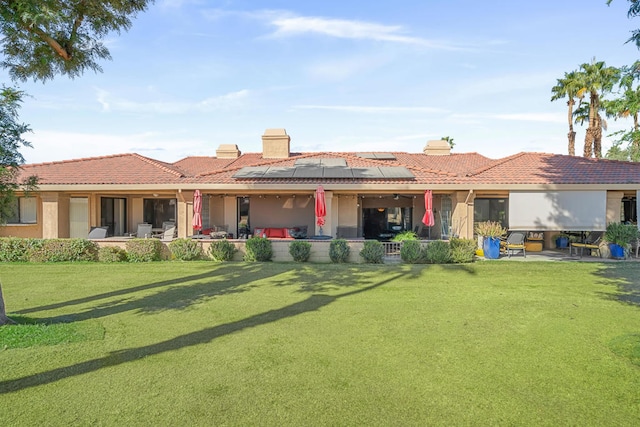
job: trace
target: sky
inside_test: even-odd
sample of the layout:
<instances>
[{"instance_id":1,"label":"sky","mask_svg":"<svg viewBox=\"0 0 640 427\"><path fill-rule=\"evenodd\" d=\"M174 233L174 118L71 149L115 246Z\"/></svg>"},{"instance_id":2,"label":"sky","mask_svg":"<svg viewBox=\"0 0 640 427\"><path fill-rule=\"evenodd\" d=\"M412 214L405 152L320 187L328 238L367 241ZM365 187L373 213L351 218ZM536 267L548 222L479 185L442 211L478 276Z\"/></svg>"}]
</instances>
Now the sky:
<instances>
[{"instance_id":1,"label":"sky","mask_svg":"<svg viewBox=\"0 0 640 427\"><path fill-rule=\"evenodd\" d=\"M558 78L595 58L613 66L629 65L640 58L640 52L633 43L625 43L634 28L640 28L640 19L627 19L628 1L616 0L608 7L605 0L566 0L508 1L446 0L344 1L158 0L145 12L137 16L129 32L109 35L106 42L113 59L102 63L103 73L89 72L78 78L55 77L54 81L18 83L27 94L19 116L34 132L25 136L34 146L21 150L28 164L132 152L171 163L188 156L214 156L220 144L236 144L243 153L261 151L264 130L283 127L291 136L291 151L394 151L421 152L428 140L453 137L455 153L476 152L495 159L526 151L567 154L567 109L565 100L550 102L551 90ZM628 119L609 120L609 133L632 126ZM576 153L581 154L586 127L577 127ZM0 82L12 84L5 69L0 71ZM604 137L604 152L611 145L612 137Z\"/></svg>"}]
</instances>

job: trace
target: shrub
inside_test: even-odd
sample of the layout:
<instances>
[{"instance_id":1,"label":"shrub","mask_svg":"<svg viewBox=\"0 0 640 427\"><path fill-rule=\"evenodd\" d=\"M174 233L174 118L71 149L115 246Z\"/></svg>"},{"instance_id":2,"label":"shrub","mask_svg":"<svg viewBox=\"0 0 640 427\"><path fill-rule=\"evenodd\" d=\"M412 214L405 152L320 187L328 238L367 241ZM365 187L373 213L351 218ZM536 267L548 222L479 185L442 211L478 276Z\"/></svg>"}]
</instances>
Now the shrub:
<instances>
[{"instance_id":1,"label":"shrub","mask_svg":"<svg viewBox=\"0 0 640 427\"><path fill-rule=\"evenodd\" d=\"M172 241L168 245L171 252L173 258L183 261L188 261L200 259L202 258L203 252L201 247L197 241L193 239L180 238Z\"/></svg>"},{"instance_id":2,"label":"shrub","mask_svg":"<svg viewBox=\"0 0 640 427\"><path fill-rule=\"evenodd\" d=\"M346 263L350 253L350 247L345 239L336 239L331 241L329 251L329 256L332 262L337 263Z\"/></svg>"},{"instance_id":3,"label":"shrub","mask_svg":"<svg viewBox=\"0 0 640 427\"><path fill-rule=\"evenodd\" d=\"M476 234L486 237L499 237L506 234L507 230L502 227L501 223L492 221L481 222L476 224L475 230Z\"/></svg>"},{"instance_id":4,"label":"shrub","mask_svg":"<svg viewBox=\"0 0 640 427\"><path fill-rule=\"evenodd\" d=\"M360 256L364 259L365 263L379 264L383 263L385 252L384 245L380 242L376 240L368 240L364 242L364 248L359 252Z\"/></svg>"},{"instance_id":5,"label":"shrub","mask_svg":"<svg viewBox=\"0 0 640 427\"><path fill-rule=\"evenodd\" d=\"M30 252L42 246L45 240L41 239L29 239L10 237L12 238L0 238L0 262L22 262L29 261L30 256Z\"/></svg>"},{"instance_id":6,"label":"shrub","mask_svg":"<svg viewBox=\"0 0 640 427\"><path fill-rule=\"evenodd\" d=\"M222 262L225 261L231 261L234 255L237 251L237 249L232 243L225 239L218 240L214 240L211 244L209 248L209 252L214 261Z\"/></svg>"},{"instance_id":7,"label":"shrub","mask_svg":"<svg viewBox=\"0 0 640 427\"><path fill-rule=\"evenodd\" d=\"M88 261L97 261L98 249L97 244L87 239L45 239L40 246L32 248L29 252L29 260L36 262L65 262Z\"/></svg>"},{"instance_id":8,"label":"shrub","mask_svg":"<svg viewBox=\"0 0 640 427\"><path fill-rule=\"evenodd\" d=\"M403 262L410 264L414 264L423 263L426 261L424 257L425 253L419 241L415 240L408 240L403 242L400 252L400 255Z\"/></svg>"},{"instance_id":9,"label":"shrub","mask_svg":"<svg viewBox=\"0 0 640 427\"><path fill-rule=\"evenodd\" d=\"M163 247L162 242L158 239L151 239L135 238L126 242L126 247L128 254L128 260L131 262L143 262L160 261Z\"/></svg>"},{"instance_id":10,"label":"shrub","mask_svg":"<svg viewBox=\"0 0 640 427\"><path fill-rule=\"evenodd\" d=\"M429 243L426 247L426 258L429 263L438 264L443 264L451 262L451 249L449 243L441 240L437 240Z\"/></svg>"},{"instance_id":11,"label":"shrub","mask_svg":"<svg viewBox=\"0 0 640 427\"><path fill-rule=\"evenodd\" d=\"M310 257L312 245L308 242L300 241L293 241L289 246L289 252L295 262L307 262Z\"/></svg>"},{"instance_id":12,"label":"shrub","mask_svg":"<svg viewBox=\"0 0 640 427\"><path fill-rule=\"evenodd\" d=\"M451 238L450 241L451 254L451 258L452 262L457 263L467 263L475 261L475 254L477 247L477 242L471 239Z\"/></svg>"},{"instance_id":13,"label":"shrub","mask_svg":"<svg viewBox=\"0 0 640 427\"><path fill-rule=\"evenodd\" d=\"M127 254L125 250L118 247L112 247L100 247L98 251L98 261L107 263L118 262L122 262L127 261Z\"/></svg>"},{"instance_id":14,"label":"shrub","mask_svg":"<svg viewBox=\"0 0 640 427\"><path fill-rule=\"evenodd\" d=\"M395 235L392 239L392 241L396 242L403 241L414 241L418 240L417 234L411 231L405 231Z\"/></svg>"},{"instance_id":15,"label":"shrub","mask_svg":"<svg viewBox=\"0 0 640 427\"><path fill-rule=\"evenodd\" d=\"M246 249L246 252L244 256L244 260L251 262L263 262L270 261L273 255L272 244L268 238L256 237L247 240L245 245Z\"/></svg>"}]
</instances>

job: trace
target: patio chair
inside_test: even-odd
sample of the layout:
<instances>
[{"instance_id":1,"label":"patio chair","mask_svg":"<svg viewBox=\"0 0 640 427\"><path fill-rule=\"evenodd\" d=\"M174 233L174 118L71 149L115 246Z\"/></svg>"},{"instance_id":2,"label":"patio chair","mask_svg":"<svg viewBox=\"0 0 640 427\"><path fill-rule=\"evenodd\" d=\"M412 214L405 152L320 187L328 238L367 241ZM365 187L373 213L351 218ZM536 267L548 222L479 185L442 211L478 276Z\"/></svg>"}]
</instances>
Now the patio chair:
<instances>
[{"instance_id":1,"label":"patio chair","mask_svg":"<svg viewBox=\"0 0 640 427\"><path fill-rule=\"evenodd\" d=\"M155 237L159 238L164 241L169 241L173 240L176 231L176 227L174 225L173 227L166 228L162 234L154 236Z\"/></svg>"},{"instance_id":2,"label":"patio chair","mask_svg":"<svg viewBox=\"0 0 640 427\"><path fill-rule=\"evenodd\" d=\"M600 242L603 236L603 232L599 231L594 232L590 232L583 242L570 243L570 257L575 247L577 255L577 249L580 248L580 258L582 258L584 249L588 249L590 254L592 250L596 252L597 256L601 256L600 249Z\"/></svg>"},{"instance_id":3,"label":"patio chair","mask_svg":"<svg viewBox=\"0 0 640 427\"><path fill-rule=\"evenodd\" d=\"M107 232L108 231L107 227L92 227L88 235L88 239L102 239L106 238Z\"/></svg>"},{"instance_id":4,"label":"patio chair","mask_svg":"<svg viewBox=\"0 0 640 427\"><path fill-rule=\"evenodd\" d=\"M144 223L139 223L137 227L137 231L135 235L135 237L142 238L147 238L152 237L152 224Z\"/></svg>"},{"instance_id":5,"label":"patio chair","mask_svg":"<svg viewBox=\"0 0 640 427\"><path fill-rule=\"evenodd\" d=\"M525 258L526 258L525 237L525 232L515 231L509 234L504 245L504 247L508 257L510 258L512 252L518 251L522 251Z\"/></svg>"}]
</instances>

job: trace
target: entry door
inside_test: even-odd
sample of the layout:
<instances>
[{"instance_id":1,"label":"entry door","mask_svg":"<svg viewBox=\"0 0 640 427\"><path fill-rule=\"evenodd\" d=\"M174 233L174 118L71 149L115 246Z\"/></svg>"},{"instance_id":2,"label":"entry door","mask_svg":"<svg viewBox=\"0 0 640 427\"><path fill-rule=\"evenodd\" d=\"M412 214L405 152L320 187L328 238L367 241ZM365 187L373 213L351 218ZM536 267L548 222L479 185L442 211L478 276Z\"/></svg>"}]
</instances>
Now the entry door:
<instances>
[{"instance_id":1,"label":"entry door","mask_svg":"<svg viewBox=\"0 0 640 427\"><path fill-rule=\"evenodd\" d=\"M89 219L88 198L70 198L70 212L69 216L70 224L70 238L87 238L89 230Z\"/></svg>"},{"instance_id":2,"label":"entry door","mask_svg":"<svg viewBox=\"0 0 640 427\"><path fill-rule=\"evenodd\" d=\"M101 226L108 226L108 236L120 236L124 235L127 228L126 215L126 199L122 198L109 198L103 197L101 200Z\"/></svg>"}]
</instances>

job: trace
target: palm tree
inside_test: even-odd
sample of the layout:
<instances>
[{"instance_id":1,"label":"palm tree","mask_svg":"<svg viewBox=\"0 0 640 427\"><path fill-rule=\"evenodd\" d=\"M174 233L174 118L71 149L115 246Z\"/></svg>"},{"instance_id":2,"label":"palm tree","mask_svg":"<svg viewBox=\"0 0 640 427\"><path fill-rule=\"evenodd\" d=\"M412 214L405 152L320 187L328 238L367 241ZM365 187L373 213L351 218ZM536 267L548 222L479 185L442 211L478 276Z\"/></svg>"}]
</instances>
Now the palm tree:
<instances>
[{"instance_id":1,"label":"palm tree","mask_svg":"<svg viewBox=\"0 0 640 427\"><path fill-rule=\"evenodd\" d=\"M589 93L589 124L586 132L583 156L601 158L602 154L601 144L602 138L602 120L599 112L601 107L600 102L601 96L611 91L620 78L620 70L615 67L606 67L605 61L596 62L594 58L591 63L585 63L580 66L582 77L583 90Z\"/></svg>"},{"instance_id":2,"label":"palm tree","mask_svg":"<svg viewBox=\"0 0 640 427\"><path fill-rule=\"evenodd\" d=\"M584 86L581 82L582 75L576 71L573 71L567 74L566 71L563 79L557 79L557 84L551 89L553 94L551 101L555 101L559 99L567 97L568 115L568 123L569 127L568 138L568 155L575 156L575 139L576 133L573 128L574 119L573 118L573 108L575 104L575 98L578 98L580 102L581 102L585 92Z\"/></svg>"},{"instance_id":3,"label":"palm tree","mask_svg":"<svg viewBox=\"0 0 640 427\"><path fill-rule=\"evenodd\" d=\"M640 152L640 121L639 117L640 111L640 85L634 88L634 82L640 80L640 61L636 61L633 65L621 68L622 75L620 81L620 87L622 90L622 97L608 101L602 101L606 112L609 117L620 118L625 118L632 117L633 121L633 128L629 131L620 131L613 134L622 134L618 143L628 143L629 147L626 151L634 153Z\"/></svg>"}]
</instances>

